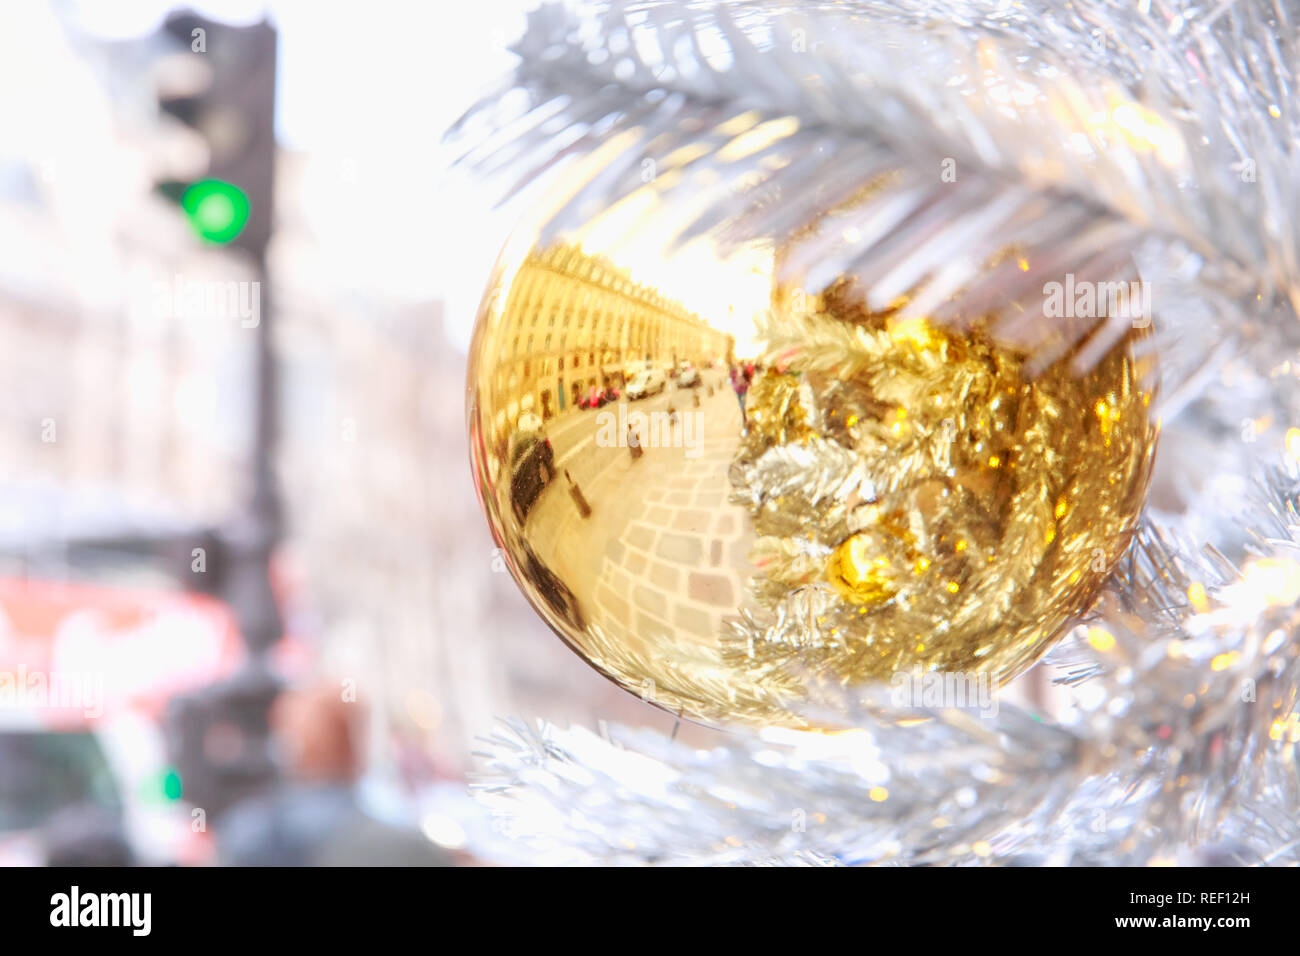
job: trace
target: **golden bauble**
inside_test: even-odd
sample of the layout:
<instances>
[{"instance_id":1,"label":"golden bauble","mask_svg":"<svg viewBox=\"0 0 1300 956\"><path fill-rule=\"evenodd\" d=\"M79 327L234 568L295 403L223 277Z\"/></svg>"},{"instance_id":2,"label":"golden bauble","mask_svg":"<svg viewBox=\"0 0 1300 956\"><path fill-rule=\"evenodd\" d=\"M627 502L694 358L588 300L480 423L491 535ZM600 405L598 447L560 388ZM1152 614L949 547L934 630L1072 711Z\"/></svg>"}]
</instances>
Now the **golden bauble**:
<instances>
[{"instance_id":1,"label":"golden bauble","mask_svg":"<svg viewBox=\"0 0 1300 956\"><path fill-rule=\"evenodd\" d=\"M1063 360L1034 378L1025 373L1025 355L992 342L981 326L959 331L862 308L860 292L846 280L810 300L775 288L772 308L756 330L750 314L697 315L687 293L647 284L653 269L587 252L575 242L552 242L502 262L482 310L469 358L469 417L475 478L494 533L522 590L551 627L582 657L621 686L674 713L709 722L739 720L807 726L795 713L812 681L852 687L914 669L985 673L1002 683L1027 668L1089 604L1128 543L1142 507L1156 435L1130 334L1085 376L1072 375Z\"/></svg>"}]
</instances>

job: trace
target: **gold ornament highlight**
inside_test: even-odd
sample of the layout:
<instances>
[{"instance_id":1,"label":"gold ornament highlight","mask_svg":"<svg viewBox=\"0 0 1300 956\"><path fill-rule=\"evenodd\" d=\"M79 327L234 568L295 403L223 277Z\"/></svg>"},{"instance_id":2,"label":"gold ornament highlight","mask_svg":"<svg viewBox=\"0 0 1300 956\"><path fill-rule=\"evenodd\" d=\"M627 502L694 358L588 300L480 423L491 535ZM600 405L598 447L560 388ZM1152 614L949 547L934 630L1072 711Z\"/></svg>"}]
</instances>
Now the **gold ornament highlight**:
<instances>
[{"instance_id":1,"label":"gold ornament highlight","mask_svg":"<svg viewBox=\"0 0 1300 956\"><path fill-rule=\"evenodd\" d=\"M872 314L848 279L811 298L777 288L757 329L748 314L702 315L692 309L689 284L651 285L644 262L591 254L575 242L556 242L504 263L484 304L470 354L469 417L476 481L494 533L521 588L552 628L594 667L627 689L674 713L709 722L740 720L807 726L794 712L815 682L853 686L912 669L979 672L1003 683L1028 667L1090 603L1128 542L1142 508L1155 441L1145 371L1134 357L1135 330L1084 376L1071 375L1064 359L1031 377L1023 353L993 341L982 325L952 330L891 310Z\"/></svg>"}]
</instances>

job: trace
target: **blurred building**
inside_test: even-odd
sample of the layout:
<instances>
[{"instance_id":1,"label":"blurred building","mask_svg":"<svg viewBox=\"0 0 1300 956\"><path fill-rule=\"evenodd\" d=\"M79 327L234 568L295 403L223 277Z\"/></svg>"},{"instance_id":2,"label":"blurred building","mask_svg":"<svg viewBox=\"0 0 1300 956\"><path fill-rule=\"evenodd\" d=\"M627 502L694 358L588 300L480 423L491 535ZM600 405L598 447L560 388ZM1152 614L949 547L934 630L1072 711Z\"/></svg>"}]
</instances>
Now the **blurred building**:
<instances>
[{"instance_id":1,"label":"blurred building","mask_svg":"<svg viewBox=\"0 0 1300 956\"><path fill-rule=\"evenodd\" d=\"M64 540L132 532L151 533L216 521L228 514L245 491L247 398L254 334L223 294L231 283L251 291L247 266L236 255L197 243L174 208L150 193L153 161L176 145L153 112L150 90L133 62L99 70L50 22L0 46L11 69L31 66L30 80L66 102L70 112L55 123L10 107L29 97L18 85L0 97L7 135L0 135L0 369L8 397L0 416L0 551L8 562L32 560L48 575L58 572L48 555ZM75 132L65 137L47 132L63 126Z\"/></svg>"}]
</instances>

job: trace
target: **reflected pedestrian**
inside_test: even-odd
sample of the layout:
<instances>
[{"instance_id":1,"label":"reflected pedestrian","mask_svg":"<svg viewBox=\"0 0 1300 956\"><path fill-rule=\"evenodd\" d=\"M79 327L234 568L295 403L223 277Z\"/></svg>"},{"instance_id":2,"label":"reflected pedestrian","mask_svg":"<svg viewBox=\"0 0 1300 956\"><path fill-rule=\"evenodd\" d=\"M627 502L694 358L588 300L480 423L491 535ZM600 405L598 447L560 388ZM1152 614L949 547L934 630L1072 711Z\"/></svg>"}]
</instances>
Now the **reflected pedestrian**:
<instances>
[{"instance_id":1,"label":"reflected pedestrian","mask_svg":"<svg viewBox=\"0 0 1300 956\"><path fill-rule=\"evenodd\" d=\"M566 468L564 474L569 488L569 492L580 514L584 519L590 517L592 510L583 493Z\"/></svg>"},{"instance_id":2,"label":"reflected pedestrian","mask_svg":"<svg viewBox=\"0 0 1300 956\"><path fill-rule=\"evenodd\" d=\"M730 377L731 385L736 394L742 417L742 422L746 430L748 425L746 410L746 396L752 377L752 365L743 370L733 364L730 368Z\"/></svg>"}]
</instances>

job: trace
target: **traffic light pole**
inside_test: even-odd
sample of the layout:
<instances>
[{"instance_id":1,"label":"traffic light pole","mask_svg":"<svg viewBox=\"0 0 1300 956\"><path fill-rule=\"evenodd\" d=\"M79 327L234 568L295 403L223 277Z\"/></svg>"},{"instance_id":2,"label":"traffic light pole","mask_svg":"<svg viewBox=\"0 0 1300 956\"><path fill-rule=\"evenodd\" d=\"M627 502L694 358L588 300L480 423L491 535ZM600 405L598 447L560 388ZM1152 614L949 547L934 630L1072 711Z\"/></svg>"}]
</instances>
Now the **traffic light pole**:
<instances>
[{"instance_id":1,"label":"traffic light pole","mask_svg":"<svg viewBox=\"0 0 1300 956\"><path fill-rule=\"evenodd\" d=\"M261 321L255 331L253 417L250 449L251 489L243 512L223 535L228 560L223 597L237 616L246 646L254 657L264 656L282 636L282 621L272 585L271 566L274 550L281 536L283 518L274 466L278 432L277 396L278 378L273 338L273 308L264 265L259 263L262 303Z\"/></svg>"},{"instance_id":2,"label":"traffic light pole","mask_svg":"<svg viewBox=\"0 0 1300 956\"><path fill-rule=\"evenodd\" d=\"M281 619L271 583L271 559L282 530L282 513L273 469L277 434L277 373L273 339L274 303L266 255L272 229L275 161L274 109L277 50L277 31L267 22L234 27L189 11L171 13L161 28L190 56L200 57L208 64L209 87L160 100L160 108L204 136L210 158L205 179L180 185L180 200L200 236L246 255L252 263L259 294L259 320L253 328L253 386L249 457L251 483L239 514L221 533L223 579L216 590L236 614L251 657L262 658L282 637Z\"/></svg>"},{"instance_id":3,"label":"traffic light pole","mask_svg":"<svg viewBox=\"0 0 1300 956\"><path fill-rule=\"evenodd\" d=\"M283 633L282 619L272 582L272 559L284 526L274 464L278 435L278 369L274 338L275 299L266 256L272 227L274 171L274 98L276 63L276 32L267 22L236 28L188 12L169 16L163 28L211 64L213 80L210 90L175 105L171 112L206 136L211 153L207 184L233 189L245 197L247 220L232 238L216 238L245 253L253 263L260 296L260 319L254 328L252 422L249 456L251 484L241 513L219 532L222 574L217 593L235 615L249 656L244 667L229 679L173 702L170 723L186 798L215 814L273 782L278 774L270 746L269 707L281 688L268 659ZM237 746L209 748L211 739L237 742Z\"/></svg>"}]
</instances>

